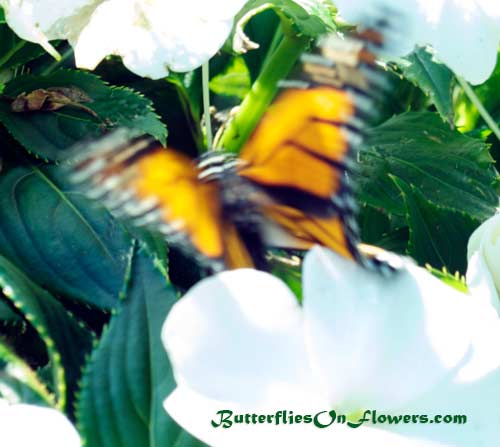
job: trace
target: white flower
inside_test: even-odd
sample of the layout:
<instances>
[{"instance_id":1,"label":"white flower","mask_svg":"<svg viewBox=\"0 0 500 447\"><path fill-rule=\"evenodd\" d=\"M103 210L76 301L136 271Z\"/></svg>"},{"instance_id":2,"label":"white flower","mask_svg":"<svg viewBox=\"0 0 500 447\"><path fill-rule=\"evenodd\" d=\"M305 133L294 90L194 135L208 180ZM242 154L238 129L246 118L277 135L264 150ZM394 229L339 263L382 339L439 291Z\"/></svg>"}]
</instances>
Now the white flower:
<instances>
[{"instance_id":1,"label":"white flower","mask_svg":"<svg viewBox=\"0 0 500 447\"><path fill-rule=\"evenodd\" d=\"M183 427L211 446L300 445L356 447L361 445L408 446L489 446L497 444L500 434L500 318L488 301L458 292L411 263L392 279L385 279L324 249L315 248L307 255L304 265L304 300L302 308L285 284L269 274L252 270L226 272L201 282L174 306L164 325L162 338L170 357L178 386L165 402L165 409ZM466 415L468 419L465 425L437 424L363 425L355 429L341 423L322 430L310 424L235 424L230 428L213 427L210 421L220 422L219 410L231 410L236 414L272 414L286 409L298 414L310 414L333 409L357 422L366 409L393 415Z\"/></svg>"},{"instance_id":2,"label":"white flower","mask_svg":"<svg viewBox=\"0 0 500 447\"><path fill-rule=\"evenodd\" d=\"M467 250L468 252L469 266L472 266L477 273L473 276L482 283L484 288L489 288L492 283L499 294L500 292L500 214L496 214L481 224L473 233L469 238ZM492 304L500 310L500 302L497 294Z\"/></svg>"},{"instance_id":3,"label":"white flower","mask_svg":"<svg viewBox=\"0 0 500 447\"><path fill-rule=\"evenodd\" d=\"M479 84L487 80L495 67L500 39L500 2L496 0L334 0L341 15L347 20L353 23L363 22L369 12L379 10L384 6L388 8L386 14L400 14L401 23L396 23L398 37L394 39L393 56L402 56L411 51L415 45L429 45L434 48L437 58L447 65L458 75L462 76L473 84Z\"/></svg>"},{"instance_id":4,"label":"white flower","mask_svg":"<svg viewBox=\"0 0 500 447\"><path fill-rule=\"evenodd\" d=\"M244 0L61 0L0 0L0 4L5 8L7 23L21 38L41 44L51 54L55 52L48 40L68 39L75 49L75 56L77 67L92 69L106 56L112 54L122 56L125 65L136 74L156 79L166 76L170 70L179 71L189 71L203 64L218 51L231 32L234 17L244 4Z\"/></svg>"},{"instance_id":5,"label":"white flower","mask_svg":"<svg viewBox=\"0 0 500 447\"><path fill-rule=\"evenodd\" d=\"M81 443L79 436L75 428L63 414L56 410L51 408L24 404L9 404L0 398L0 445L7 447L80 447Z\"/></svg>"}]
</instances>

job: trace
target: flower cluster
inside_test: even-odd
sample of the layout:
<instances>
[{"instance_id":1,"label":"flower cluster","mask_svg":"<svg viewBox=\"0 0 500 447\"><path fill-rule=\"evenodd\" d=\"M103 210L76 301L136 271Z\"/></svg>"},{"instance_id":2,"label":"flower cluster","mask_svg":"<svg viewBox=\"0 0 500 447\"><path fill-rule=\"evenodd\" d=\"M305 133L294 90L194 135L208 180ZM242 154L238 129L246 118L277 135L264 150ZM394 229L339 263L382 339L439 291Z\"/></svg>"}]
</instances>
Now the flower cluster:
<instances>
[{"instance_id":1,"label":"flower cluster","mask_svg":"<svg viewBox=\"0 0 500 447\"><path fill-rule=\"evenodd\" d=\"M220 0L208 2L201 0L185 0L181 2L172 0L66 0L58 3L57 12L51 7L51 0L1 0L0 5L5 8L7 23L24 39L38 43L52 54L58 54L49 41L56 39L68 39L74 48L77 66L92 69L106 56L113 54L122 56L125 65L135 73L156 79L166 76L170 70L184 72L198 67L216 53L230 34L235 16L248 1L242 0ZM344 18L353 23L361 22L371 10L387 8L388 12L401 14L402 20L398 45L392 49L392 57L405 55L414 49L415 45L431 45L436 52L436 56L458 74L475 84L484 82L492 72L496 62L498 45L500 41L500 7L497 2L484 0L456 0L452 2L424 0L337 0L335 4Z\"/></svg>"},{"instance_id":2,"label":"flower cluster","mask_svg":"<svg viewBox=\"0 0 500 447\"><path fill-rule=\"evenodd\" d=\"M7 22L21 38L41 44L49 53L58 54L49 41L56 39L68 39L74 48L77 67L92 69L107 55L120 55L127 67L138 75L155 79L167 76L170 70L182 72L191 70L201 65L217 52L227 38L233 26L234 17L244 4L245 0L219 0L215 1L185 0L181 2L170 0L67 0L58 3L54 10L52 0L0 0L0 6L4 6Z\"/></svg>"}]
</instances>

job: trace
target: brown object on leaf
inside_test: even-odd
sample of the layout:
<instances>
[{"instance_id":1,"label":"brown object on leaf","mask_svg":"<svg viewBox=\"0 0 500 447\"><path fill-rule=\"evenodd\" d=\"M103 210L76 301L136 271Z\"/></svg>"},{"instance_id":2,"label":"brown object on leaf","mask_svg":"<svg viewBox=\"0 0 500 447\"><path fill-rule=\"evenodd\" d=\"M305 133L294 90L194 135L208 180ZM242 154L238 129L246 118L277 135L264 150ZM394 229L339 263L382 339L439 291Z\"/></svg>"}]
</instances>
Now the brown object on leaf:
<instances>
[{"instance_id":1,"label":"brown object on leaf","mask_svg":"<svg viewBox=\"0 0 500 447\"><path fill-rule=\"evenodd\" d=\"M16 113L40 111L54 111L66 106L70 106L82 110L100 120L99 116L91 109L82 104L93 101L83 90L73 86L68 87L52 87L45 89L38 89L28 93L21 93L11 102L11 110Z\"/></svg>"}]
</instances>

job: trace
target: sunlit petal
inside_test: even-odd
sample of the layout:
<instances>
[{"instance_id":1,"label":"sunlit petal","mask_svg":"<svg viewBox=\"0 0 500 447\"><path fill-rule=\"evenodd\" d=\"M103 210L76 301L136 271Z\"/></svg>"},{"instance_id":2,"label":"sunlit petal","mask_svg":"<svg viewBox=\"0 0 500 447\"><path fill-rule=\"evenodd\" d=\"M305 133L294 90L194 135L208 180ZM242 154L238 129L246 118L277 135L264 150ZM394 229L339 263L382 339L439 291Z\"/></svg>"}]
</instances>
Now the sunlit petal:
<instances>
[{"instance_id":1,"label":"sunlit petal","mask_svg":"<svg viewBox=\"0 0 500 447\"><path fill-rule=\"evenodd\" d=\"M448 65L455 73L462 76L475 85L485 81L492 73L496 63L498 47L500 40L500 8L495 0L336 0L335 4L339 7L339 12L349 21L354 23L363 22L368 14L385 9L387 14L399 15L401 19L399 24L395 21L399 38L391 42L392 57L404 56L417 45L423 46L428 45L432 46L436 52L436 58Z\"/></svg>"},{"instance_id":2,"label":"sunlit petal","mask_svg":"<svg viewBox=\"0 0 500 447\"><path fill-rule=\"evenodd\" d=\"M185 387L178 387L165 402L165 409L179 425L204 442L213 447L230 447L239 446L243 447L266 446L303 446L326 447L337 446L348 447L371 446L398 447L420 447L424 445L418 435L414 437L402 436L380 429L376 429L367 425L354 429L344 424L333 424L325 428L317 428L313 423L275 424L277 423L234 424L229 428L216 427L212 426L211 421L220 424L222 415L216 413L222 410L230 410L235 414L244 414L270 415L275 418L276 412L286 409L279 406L272 408L256 408L232 403L213 400L192 391ZM331 421L331 417L326 413L331 409L326 407L319 410L322 414L318 416L318 420L325 425ZM313 418L317 414L313 412L301 411L296 407L288 408L288 417L292 410L294 415L304 415L309 414ZM433 447L439 447L440 443L432 443Z\"/></svg>"},{"instance_id":3,"label":"sunlit petal","mask_svg":"<svg viewBox=\"0 0 500 447\"><path fill-rule=\"evenodd\" d=\"M190 388L211 398L251 404L259 404L268 401L287 403L301 402L308 393L311 380L308 360L303 341L303 323L302 312L294 295L280 280L267 273L246 269L223 273L202 281L174 306L165 323L162 334L162 339L170 357L178 384L187 384Z\"/></svg>"},{"instance_id":4,"label":"sunlit petal","mask_svg":"<svg viewBox=\"0 0 500 447\"><path fill-rule=\"evenodd\" d=\"M467 323L473 309L471 298L444 284L426 271L410 263L400 272L389 279L370 271L327 250L317 247L307 255L304 267L304 308L309 345L318 377L332 402L336 402L339 408L355 411L361 408L375 408L384 409L396 407L433 387L441 380L454 374L469 351L472 335Z\"/></svg>"},{"instance_id":5,"label":"sunlit petal","mask_svg":"<svg viewBox=\"0 0 500 447\"><path fill-rule=\"evenodd\" d=\"M0 402L0 446L25 447L79 447L81 443L79 436L75 428L65 416L57 410L45 407L23 404L15 404L11 405Z\"/></svg>"}]
</instances>

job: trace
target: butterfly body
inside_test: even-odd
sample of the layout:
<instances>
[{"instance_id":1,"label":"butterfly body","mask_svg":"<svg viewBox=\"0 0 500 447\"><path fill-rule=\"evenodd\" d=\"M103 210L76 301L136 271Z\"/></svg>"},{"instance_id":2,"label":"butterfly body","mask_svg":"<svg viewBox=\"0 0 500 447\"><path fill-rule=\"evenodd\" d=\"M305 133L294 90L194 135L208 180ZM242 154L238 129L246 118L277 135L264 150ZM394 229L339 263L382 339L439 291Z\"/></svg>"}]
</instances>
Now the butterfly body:
<instances>
[{"instance_id":1,"label":"butterfly body","mask_svg":"<svg viewBox=\"0 0 500 447\"><path fill-rule=\"evenodd\" d=\"M168 241L179 245L215 271L227 268L251 267L266 268L264 246L308 249L317 243L326 246L347 258L386 273L392 270L391 266L377 261L377 254L364 255L359 242L352 177L356 175L356 155L362 140L364 121L374 110L369 88L387 86L374 66L375 57L367 48L380 45L381 34L365 32L365 38L347 42L325 41L320 54L304 55L300 79L286 82L287 86L265 114L238 156L212 150L196 160L130 130L120 129L85 147L75 148L78 155L73 159L72 176L74 182L87 188L87 196L101 200L115 215L126 216L135 226L146 226L163 234Z\"/></svg>"}]
</instances>

